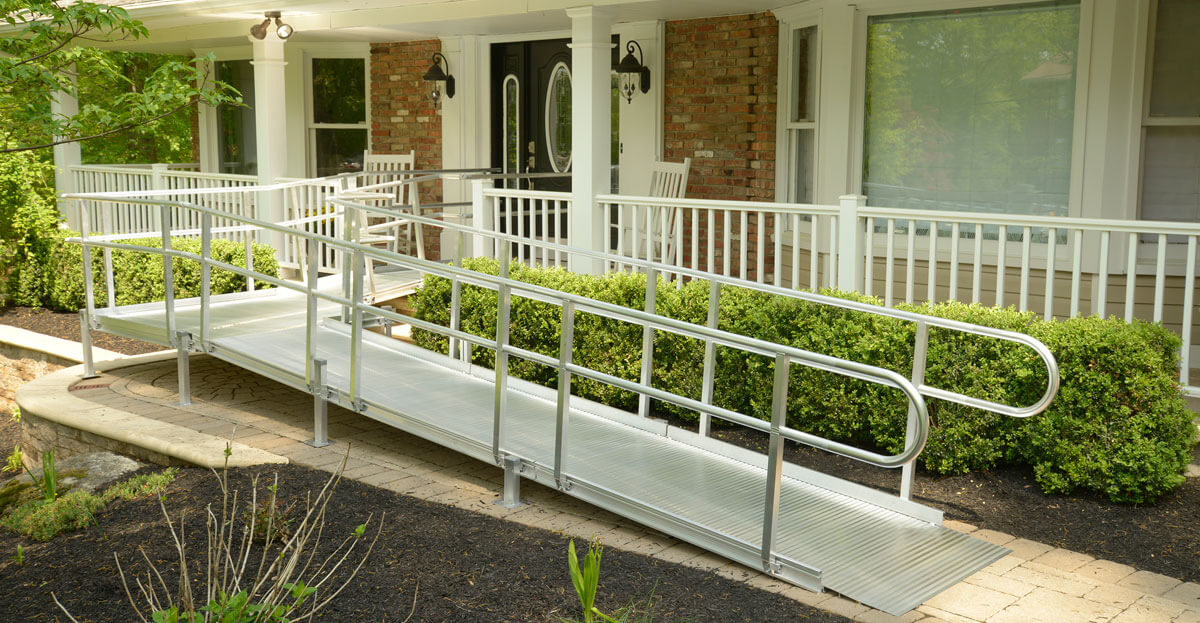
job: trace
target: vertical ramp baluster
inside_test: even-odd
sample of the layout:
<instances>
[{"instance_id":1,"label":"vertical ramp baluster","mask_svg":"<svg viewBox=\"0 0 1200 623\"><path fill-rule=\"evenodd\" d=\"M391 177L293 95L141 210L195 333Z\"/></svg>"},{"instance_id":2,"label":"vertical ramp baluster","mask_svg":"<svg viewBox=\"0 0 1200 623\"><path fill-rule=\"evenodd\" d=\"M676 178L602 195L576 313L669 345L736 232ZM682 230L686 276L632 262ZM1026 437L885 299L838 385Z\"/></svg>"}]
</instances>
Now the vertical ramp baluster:
<instances>
[{"instance_id":1,"label":"vertical ramp baluster","mask_svg":"<svg viewBox=\"0 0 1200 623\"><path fill-rule=\"evenodd\" d=\"M503 415L506 410L507 398L509 320L511 303L511 287L507 283L509 268L509 253L500 254L499 275L502 280L498 287L498 299L495 356L495 371L493 439L493 456L497 465L501 464L503 457L501 449Z\"/></svg>"},{"instance_id":2,"label":"vertical ramp baluster","mask_svg":"<svg viewBox=\"0 0 1200 623\"><path fill-rule=\"evenodd\" d=\"M363 251L354 251L352 257L353 288L351 298L351 350L350 373L350 396L352 408L357 412L365 412L365 404L362 399L361 387L362 383L362 345L363 328L362 324L365 268L365 257Z\"/></svg>"},{"instance_id":3,"label":"vertical ramp baluster","mask_svg":"<svg viewBox=\"0 0 1200 623\"><path fill-rule=\"evenodd\" d=\"M1185 278L1183 285L1184 289L1184 304L1181 331L1182 345L1180 353L1180 385L1187 387L1189 383L1192 323L1196 275L1197 253L1197 235L1189 235L1187 244Z\"/></svg>"},{"instance_id":4,"label":"vertical ramp baluster","mask_svg":"<svg viewBox=\"0 0 1200 623\"><path fill-rule=\"evenodd\" d=\"M654 327L647 325L643 327L642 356L640 375L640 382L648 387L651 383L651 376L653 363ZM649 266L646 271L645 294L645 304L644 311L649 314L656 314L656 300L658 276L658 270ZM649 417L650 399L648 395L640 392L638 412L641 417Z\"/></svg>"},{"instance_id":5,"label":"vertical ramp baluster","mask_svg":"<svg viewBox=\"0 0 1200 623\"><path fill-rule=\"evenodd\" d=\"M788 378L790 370L790 360L785 354L777 354L775 360L775 369L772 396L772 416L770 426L770 437L766 475L766 483L762 545L762 567L765 572L772 573L777 567L774 558L774 549L776 538L776 526L778 520L784 444L782 429L786 424Z\"/></svg>"},{"instance_id":6,"label":"vertical ramp baluster","mask_svg":"<svg viewBox=\"0 0 1200 623\"><path fill-rule=\"evenodd\" d=\"M702 402L707 405L713 405L715 369L715 351L716 345L711 338L706 338L703 371ZM706 326L711 329L716 329L718 325L720 289L720 283L710 280L709 285L708 310ZM699 434L706 437L710 434L711 416L707 411L700 414Z\"/></svg>"},{"instance_id":7,"label":"vertical ramp baluster","mask_svg":"<svg viewBox=\"0 0 1200 623\"><path fill-rule=\"evenodd\" d=\"M567 451L567 427L569 423L570 392L572 375L568 369L572 362L573 356L575 304L570 301L563 302L560 330L559 379L557 396L554 468L555 485L562 491L570 488L563 476L563 469Z\"/></svg>"},{"instance_id":8,"label":"vertical ramp baluster","mask_svg":"<svg viewBox=\"0 0 1200 623\"><path fill-rule=\"evenodd\" d=\"M914 386L919 389L923 384L925 376L926 360L928 347L929 329L927 323L923 321L917 321L916 326L915 345L911 380ZM900 497L905 500L911 500L912 491L915 472L915 461L910 461L902 466L902 475L900 491ZM915 405L910 402L908 410L905 442L907 446L917 433L917 419L918 415Z\"/></svg>"},{"instance_id":9,"label":"vertical ramp baluster","mask_svg":"<svg viewBox=\"0 0 1200 623\"><path fill-rule=\"evenodd\" d=\"M174 405L179 406L188 406L192 404L190 397L190 378L189 353L191 338L191 334L185 331L176 331L174 335L177 352L178 401Z\"/></svg>"},{"instance_id":10,"label":"vertical ramp baluster","mask_svg":"<svg viewBox=\"0 0 1200 623\"><path fill-rule=\"evenodd\" d=\"M169 252L171 248L171 240L170 233L171 225L169 205L164 204L160 207L161 229L161 243L162 247L164 286L165 291L164 304L167 337L168 343L173 344L176 336L175 329L173 267L172 258Z\"/></svg>"}]
</instances>

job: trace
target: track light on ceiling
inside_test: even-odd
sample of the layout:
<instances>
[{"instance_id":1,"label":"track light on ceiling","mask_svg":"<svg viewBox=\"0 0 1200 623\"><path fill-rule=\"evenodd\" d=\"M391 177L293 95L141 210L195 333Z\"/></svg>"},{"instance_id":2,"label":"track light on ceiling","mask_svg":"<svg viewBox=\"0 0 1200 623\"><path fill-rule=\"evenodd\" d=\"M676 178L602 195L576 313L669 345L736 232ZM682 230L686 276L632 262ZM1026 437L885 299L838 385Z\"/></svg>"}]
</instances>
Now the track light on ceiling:
<instances>
[{"instance_id":1,"label":"track light on ceiling","mask_svg":"<svg viewBox=\"0 0 1200 623\"><path fill-rule=\"evenodd\" d=\"M426 81L433 81L434 85L431 93L431 97L435 107L437 106L441 95L438 82L445 82L445 93L447 98L453 98L455 91L455 79L449 72L448 61L444 55L439 52L435 52L432 57L433 63L429 70L424 74L423 79ZM443 64L446 68L443 70Z\"/></svg>"},{"instance_id":2,"label":"track light on ceiling","mask_svg":"<svg viewBox=\"0 0 1200 623\"><path fill-rule=\"evenodd\" d=\"M643 64L644 55L640 46L635 40L630 40L626 45L627 53L617 66L616 70L620 78L620 91L629 104L638 89L643 93L647 93L650 88L650 69ZM635 46L639 57L635 58L633 53Z\"/></svg>"},{"instance_id":3,"label":"track light on ceiling","mask_svg":"<svg viewBox=\"0 0 1200 623\"><path fill-rule=\"evenodd\" d=\"M254 25L250 29L250 34L257 39L261 40L265 38L270 25L273 19L276 27L276 34L281 40L286 40L294 34L294 27L281 21L281 13L278 11L269 11L264 13L265 19L259 24Z\"/></svg>"}]
</instances>

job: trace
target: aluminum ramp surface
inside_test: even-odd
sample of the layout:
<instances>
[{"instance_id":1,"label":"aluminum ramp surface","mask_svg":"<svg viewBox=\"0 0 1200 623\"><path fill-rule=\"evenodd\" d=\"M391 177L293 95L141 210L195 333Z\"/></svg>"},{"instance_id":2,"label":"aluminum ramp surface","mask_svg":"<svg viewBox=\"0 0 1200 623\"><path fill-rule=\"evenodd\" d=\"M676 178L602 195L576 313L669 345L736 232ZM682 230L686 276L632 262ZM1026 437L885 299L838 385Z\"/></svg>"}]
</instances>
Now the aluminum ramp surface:
<instances>
[{"instance_id":1,"label":"aluminum ramp surface","mask_svg":"<svg viewBox=\"0 0 1200 623\"><path fill-rule=\"evenodd\" d=\"M766 456L573 397L563 471L570 481L568 493L758 569L763 566L756 551L762 540ZM942 527L939 512L816 472L785 463L775 550L783 564L775 573L812 588L827 588L894 615L907 611L1006 554L1009 550ZM361 354L366 415L492 464L494 400L493 372L366 331ZM211 354L297 388L305 389L305 297L300 293L276 289L211 298ZM555 394L546 388L510 378L502 445L506 452L521 457L531 467L522 474L554 487ZM94 317L101 330L167 344L162 303L96 310ZM328 385L338 390L342 405L349 404L350 327L327 317L317 332L316 357L328 359ZM200 335L198 299L176 301L176 328ZM795 578L796 570L814 573L818 583ZM338 305L321 304L322 316L337 314ZM337 289L341 285L326 277L319 287Z\"/></svg>"}]
</instances>

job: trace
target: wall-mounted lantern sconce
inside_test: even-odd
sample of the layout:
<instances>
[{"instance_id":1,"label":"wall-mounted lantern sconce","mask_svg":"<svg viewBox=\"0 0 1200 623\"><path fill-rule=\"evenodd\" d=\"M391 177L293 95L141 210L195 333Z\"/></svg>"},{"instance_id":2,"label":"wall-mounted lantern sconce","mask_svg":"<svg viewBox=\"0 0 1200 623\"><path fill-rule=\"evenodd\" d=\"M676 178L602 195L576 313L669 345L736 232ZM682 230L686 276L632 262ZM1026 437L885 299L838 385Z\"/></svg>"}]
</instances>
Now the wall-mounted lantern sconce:
<instances>
[{"instance_id":1,"label":"wall-mounted lantern sconce","mask_svg":"<svg viewBox=\"0 0 1200 623\"><path fill-rule=\"evenodd\" d=\"M644 57L641 47L635 40L630 40L626 45L627 53L617 66L616 70L619 75L620 83L619 90L629 104L637 89L646 94L650 88L650 69L642 64ZM635 46L639 57L635 58L633 53Z\"/></svg>"},{"instance_id":2,"label":"wall-mounted lantern sconce","mask_svg":"<svg viewBox=\"0 0 1200 623\"><path fill-rule=\"evenodd\" d=\"M436 109L438 105L441 94L438 82L445 82L445 93L447 98L453 98L455 91L455 81L453 76L449 72L448 62L445 56L439 52L435 52L432 57L433 63L429 70L424 75L423 80L434 82L431 98ZM442 65L446 65L444 71Z\"/></svg>"},{"instance_id":3,"label":"wall-mounted lantern sconce","mask_svg":"<svg viewBox=\"0 0 1200 623\"><path fill-rule=\"evenodd\" d=\"M294 29L291 25L281 22L281 13L278 11L269 11L264 14L265 18L262 23L254 25L250 29L250 34L257 39L261 40L266 37L268 28L273 18L276 28L276 34L280 39L285 40L294 34Z\"/></svg>"}]
</instances>

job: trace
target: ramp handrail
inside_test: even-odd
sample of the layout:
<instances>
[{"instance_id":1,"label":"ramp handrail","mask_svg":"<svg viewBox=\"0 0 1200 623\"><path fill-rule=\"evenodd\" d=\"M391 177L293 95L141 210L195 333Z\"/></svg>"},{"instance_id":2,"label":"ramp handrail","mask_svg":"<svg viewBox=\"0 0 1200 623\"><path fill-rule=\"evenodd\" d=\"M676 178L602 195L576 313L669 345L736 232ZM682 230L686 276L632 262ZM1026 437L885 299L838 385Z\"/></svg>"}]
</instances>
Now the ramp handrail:
<instances>
[{"instance_id":1,"label":"ramp handrail","mask_svg":"<svg viewBox=\"0 0 1200 623\"><path fill-rule=\"evenodd\" d=\"M162 255L165 291L164 308L168 342L183 352L196 347L190 335L176 331L172 257L188 258L200 262L200 350L211 352L211 269L218 268L306 295L306 385L315 393L316 343L319 299L342 306L342 317L350 326L350 373L346 406L365 413L369 407L362 394L363 313L383 317L448 336L451 357L461 357L460 343L495 349L495 402L492 439L493 459L500 465L507 453L503 443L508 384L508 358L514 354L558 369L559 375L553 472L556 485L567 491L573 480L565 470L572 377L589 378L640 394L643 415L650 398L664 400L770 434L761 554L764 568L773 571L780 564L774 549L782 473L784 440L791 440L883 467L903 466L910 475L912 462L921 453L928 435L928 410L921 390L929 326L943 326L1030 345L1046 360L1051 398L1058 383L1053 357L1043 344L1027 336L891 310L882 315L901 315L918 323L913 382L891 370L790 347L717 329L713 314L722 282L713 280L710 290L710 326L697 325L658 315L654 310L658 277L663 268L647 262L646 310L636 310L508 278L509 255L500 254L500 274L495 276L359 244L352 239L360 221L371 211L474 235L496 237L498 245L509 236L394 212L334 198L330 201L347 209L344 221L344 240L185 202L143 198L136 202L160 207L162 248L142 247L91 237L86 210L81 210L81 235L69 240L81 244L86 297L83 321L89 324L94 308L90 247L117 248ZM898 389L905 395L909 410L904 449L896 455L882 455L791 428L786 423L788 382L792 363ZM295 283L211 258L212 220L219 217L231 218L250 228L304 239L309 249L306 283ZM453 283L451 320L448 327L369 306L362 301L367 258L447 278ZM642 326L644 338L642 378L637 382L608 375L572 362L574 321L580 311ZM770 423L712 404L711 382L717 344L775 358ZM699 401L651 386L647 361L652 355L655 331L666 331L705 342L705 395ZM513 293L561 307L559 357L534 352L509 344L509 323ZM496 339L483 338L459 329L461 287L464 283L497 290ZM321 243L352 257L340 294L318 291L316 248ZM201 252L191 253L171 249L171 208L191 210L200 214ZM929 395L947 394L957 402L989 402L924 387ZM876 314L884 310L831 299L840 306ZM88 198L103 202L112 200L94 194ZM455 247L461 247L463 235L454 236ZM901 498L909 498L904 483ZM826 303L827 296L810 299Z\"/></svg>"}]
</instances>

